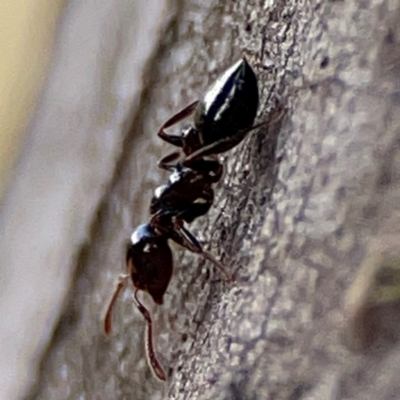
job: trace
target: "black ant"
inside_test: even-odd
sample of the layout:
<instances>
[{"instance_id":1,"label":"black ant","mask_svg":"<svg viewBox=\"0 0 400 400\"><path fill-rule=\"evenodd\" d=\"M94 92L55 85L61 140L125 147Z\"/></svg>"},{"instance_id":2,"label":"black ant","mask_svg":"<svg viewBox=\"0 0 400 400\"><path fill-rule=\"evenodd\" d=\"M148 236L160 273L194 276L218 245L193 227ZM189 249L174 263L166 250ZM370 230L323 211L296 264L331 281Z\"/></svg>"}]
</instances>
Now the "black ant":
<instances>
[{"instance_id":1,"label":"black ant","mask_svg":"<svg viewBox=\"0 0 400 400\"><path fill-rule=\"evenodd\" d=\"M156 304L162 304L164 295L172 275L173 265L172 253L167 240L172 240L192 252L197 253L210 261L230 279L230 275L219 261L203 249L197 239L184 225L207 213L213 203L214 197L213 185L221 179L223 172L223 165L216 159L216 155L229 150L240 143L248 133L264 124L253 125L258 108L259 96L256 76L246 59L242 58L223 73L206 93L203 100L194 102L164 123L158 132L158 136L165 141L182 149L182 153L173 152L159 161L159 167L172 172L166 185L161 186L156 189L150 205L150 221L146 224L139 226L132 235L131 240L126 256L127 274L121 276L107 310L105 320L105 330L108 335L111 331L111 312L119 294L130 277L135 288L134 297L137 306L147 322L146 351L150 367L159 379L166 380L166 374L156 357L152 340L152 321L150 313L140 301L137 296L139 290L148 292ZM194 113L194 124L182 130L181 135L170 135L164 131L188 117Z\"/></svg>"}]
</instances>

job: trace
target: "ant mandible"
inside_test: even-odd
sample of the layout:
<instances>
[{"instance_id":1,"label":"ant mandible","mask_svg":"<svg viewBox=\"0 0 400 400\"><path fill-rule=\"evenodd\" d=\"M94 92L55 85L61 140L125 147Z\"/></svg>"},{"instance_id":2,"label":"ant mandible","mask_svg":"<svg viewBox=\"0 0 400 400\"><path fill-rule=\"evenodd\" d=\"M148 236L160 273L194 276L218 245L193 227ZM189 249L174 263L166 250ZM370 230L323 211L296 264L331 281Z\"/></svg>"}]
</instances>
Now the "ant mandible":
<instances>
[{"instance_id":1,"label":"ant mandible","mask_svg":"<svg viewBox=\"0 0 400 400\"><path fill-rule=\"evenodd\" d=\"M133 283L135 303L147 322L146 351L149 365L156 376L162 380L166 380L166 374L155 353L152 336L152 319L150 313L137 297L139 289L149 293L156 304L163 305L163 298L172 275L173 265L172 253L167 240L172 240L192 252L200 255L211 262L230 279L230 275L221 263L215 259L213 255L203 249L198 240L184 225L207 213L214 201L214 191L212 186L222 178L223 166L215 156L231 149L240 143L249 132L256 129L266 122L253 125L257 112L259 99L257 79L253 70L244 57L225 71L214 83L201 101L195 101L172 117L161 126L158 136L165 141L182 149L182 152L173 152L160 160L157 166L171 172L168 183L157 188L154 193L150 206L150 221L138 227L132 235L126 256L127 273L121 276L107 308L104 324L105 332L110 335L112 327L111 313L119 294L130 277ZM177 135L168 134L165 130L193 114L194 123Z\"/></svg>"}]
</instances>

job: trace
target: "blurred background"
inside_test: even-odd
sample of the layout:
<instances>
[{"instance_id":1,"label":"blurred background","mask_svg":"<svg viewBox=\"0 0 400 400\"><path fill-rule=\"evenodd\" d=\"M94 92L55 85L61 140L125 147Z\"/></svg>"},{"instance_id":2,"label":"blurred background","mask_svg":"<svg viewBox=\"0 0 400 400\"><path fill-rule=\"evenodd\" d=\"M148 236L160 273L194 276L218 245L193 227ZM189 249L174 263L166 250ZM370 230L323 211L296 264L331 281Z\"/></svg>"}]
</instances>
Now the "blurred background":
<instances>
[{"instance_id":1,"label":"blurred background","mask_svg":"<svg viewBox=\"0 0 400 400\"><path fill-rule=\"evenodd\" d=\"M157 0L87 1L17 1L0 4L0 97L0 245L1 263L0 286L0 399L20 399L39 383L38 370L42 355L53 333L76 269L75 257L88 237L102 198L109 187L128 132L127 123L137 111L144 85L143 77L146 64L156 48L162 28L168 21L172 12L167 2Z\"/></svg>"}]
</instances>

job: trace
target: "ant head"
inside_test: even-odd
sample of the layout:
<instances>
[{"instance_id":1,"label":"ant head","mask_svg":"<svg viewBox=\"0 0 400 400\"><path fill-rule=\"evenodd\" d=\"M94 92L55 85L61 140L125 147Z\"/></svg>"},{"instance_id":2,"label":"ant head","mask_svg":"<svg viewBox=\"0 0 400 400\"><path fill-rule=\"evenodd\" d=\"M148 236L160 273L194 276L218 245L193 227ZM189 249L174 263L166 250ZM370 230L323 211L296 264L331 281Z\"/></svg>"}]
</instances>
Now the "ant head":
<instances>
[{"instance_id":1,"label":"ant head","mask_svg":"<svg viewBox=\"0 0 400 400\"><path fill-rule=\"evenodd\" d=\"M138 289L143 290L148 292L157 304L163 304L163 296L166 290L172 275L173 263L172 253L167 241L166 237L156 232L150 224L145 224L138 227L131 237L131 242L127 249L126 259L127 267L132 279L134 286Z\"/></svg>"}]
</instances>

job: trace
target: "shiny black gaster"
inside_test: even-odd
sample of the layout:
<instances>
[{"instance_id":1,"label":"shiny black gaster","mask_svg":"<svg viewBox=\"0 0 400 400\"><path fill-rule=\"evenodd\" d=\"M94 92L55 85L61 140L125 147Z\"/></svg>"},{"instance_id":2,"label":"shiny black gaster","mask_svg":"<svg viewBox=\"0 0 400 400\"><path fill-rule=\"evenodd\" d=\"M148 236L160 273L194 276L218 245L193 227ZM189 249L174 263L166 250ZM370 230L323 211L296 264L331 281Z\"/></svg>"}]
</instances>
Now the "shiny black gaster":
<instances>
[{"instance_id":1,"label":"shiny black gaster","mask_svg":"<svg viewBox=\"0 0 400 400\"><path fill-rule=\"evenodd\" d=\"M244 57L226 70L208 90L202 100L194 102L176 114L163 124L158 133L159 137L174 146L181 147L185 156L183 164L188 167L193 167L193 162L206 156L218 154L231 149L243 140L249 131L253 130L253 124L258 108L259 98L257 80L253 70ZM194 113L193 125L183 130L180 135L167 134L166 130ZM163 158L159 163L160 168L170 169L169 162L177 153L172 153Z\"/></svg>"},{"instance_id":2,"label":"shiny black gaster","mask_svg":"<svg viewBox=\"0 0 400 400\"><path fill-rule=\"evenodd\" d=\"M230 136L232 136L240 130L245 129L252 126L258 109L259 98L257 80L254 72L245 58L244 58L232 66L213 84L197 107L194 118L194 123L195 127L200 133L203 145L207 145Z\"/></svg>"}]
</instances>

